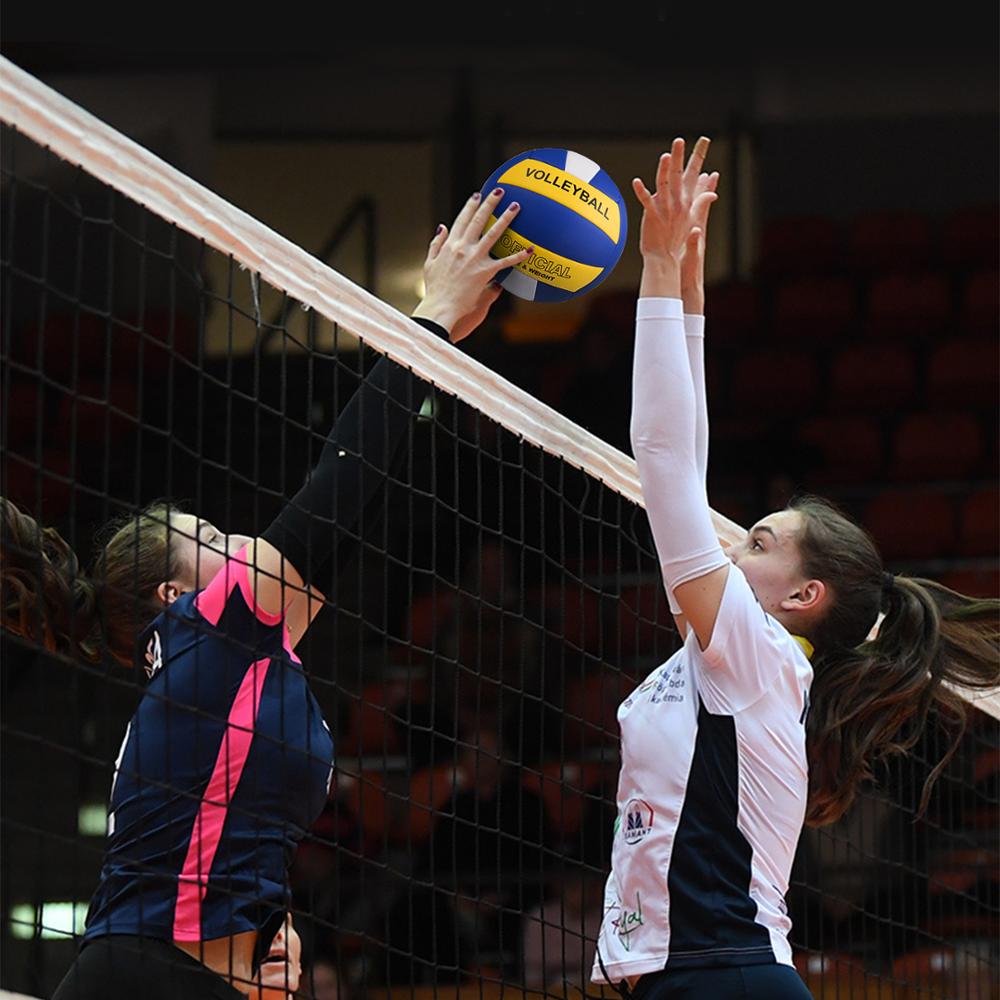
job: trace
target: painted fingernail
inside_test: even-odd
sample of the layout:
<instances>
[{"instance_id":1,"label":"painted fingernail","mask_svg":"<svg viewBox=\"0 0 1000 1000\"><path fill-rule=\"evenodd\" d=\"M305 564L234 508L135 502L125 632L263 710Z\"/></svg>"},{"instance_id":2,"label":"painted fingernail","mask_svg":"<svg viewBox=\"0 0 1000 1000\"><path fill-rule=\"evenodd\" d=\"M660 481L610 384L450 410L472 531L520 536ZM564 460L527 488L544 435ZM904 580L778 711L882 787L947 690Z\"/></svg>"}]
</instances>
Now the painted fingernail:
<instances>
[{"instance_id":1,"label":"painted fingernail","mask_svg":"<svg viewBox=\"0 0 1000 1000\"><path fill-rule=\"evenodd\" d=\"M444 228L443 224L439 224L436 229L435 231L435 235L439 235L443 232Z\"/></svg>"},{"instance_id":2,"label":"painted fingernail","mask_svg":"<svg viewBox=\"0 0 1000 1000\"><path fill-rule=\"evenodd\" d=\"M535 251L535 249L532 245L527 248L529 255L533 255Z\"/></svg>"},{"instance_id":3,"label":"painted fingernail","mask_svg":"<svg viewBox=\"0 0 1000 1000\"><path fill-rule=\"evenodd\" d=\"M518 202L513 202L508 206L508 210L512 212L518 211L520 207Z\"/></svg>"},{"instance_id":4,"label":"painted fingernail","mask_svg":"<svg viewBox=\"0 0 1000 1000\"><path fill-rule=\"evenodd\" d=\"M494 197L500 197L503 193L503 189L498 187L492 193Z\"/></svg>"},{"instance_id":5,"label":"painted fingernail","mask_svg":"<svg viewBox=\"0 0 1000 1000\"><path fill-rule=\"evenodd\" d=\"M473 201L476 201L480 200L481 196L480 192L476 191L478 192L473 193L472 198Z\"/></svg>"}]
</instances>

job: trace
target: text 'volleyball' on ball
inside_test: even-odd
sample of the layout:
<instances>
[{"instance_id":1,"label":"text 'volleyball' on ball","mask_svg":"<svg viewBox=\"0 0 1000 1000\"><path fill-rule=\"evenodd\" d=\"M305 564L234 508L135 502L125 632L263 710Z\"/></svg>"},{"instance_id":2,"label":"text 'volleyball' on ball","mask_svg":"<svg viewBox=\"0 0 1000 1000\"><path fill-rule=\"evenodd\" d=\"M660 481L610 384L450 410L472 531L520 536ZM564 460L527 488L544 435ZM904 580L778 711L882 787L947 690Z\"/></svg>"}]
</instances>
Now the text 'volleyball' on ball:
<instances>
[{"instance_id":1,"label":"text 'volleyball' on ball","mask_svg":"<svg viewBox=\"0 0 1000 1000\"><path fill-rule=\"evenodd\" d=\"M559 302L581 295L600 284L611 273L621 256L627 234L627 210L618 188L609 175L592 159L571 150L555 148L528 149L505 162L491 174L482 187L483 195L499 186L505 193L487 224L487 231L511 202L517 201L521 207L512 227L506 230L490 252L497 258L508 256L529 245L535 252L526 262L500 272L496 278L508 292L535 302Z\"/></svg>"}]
</instances>

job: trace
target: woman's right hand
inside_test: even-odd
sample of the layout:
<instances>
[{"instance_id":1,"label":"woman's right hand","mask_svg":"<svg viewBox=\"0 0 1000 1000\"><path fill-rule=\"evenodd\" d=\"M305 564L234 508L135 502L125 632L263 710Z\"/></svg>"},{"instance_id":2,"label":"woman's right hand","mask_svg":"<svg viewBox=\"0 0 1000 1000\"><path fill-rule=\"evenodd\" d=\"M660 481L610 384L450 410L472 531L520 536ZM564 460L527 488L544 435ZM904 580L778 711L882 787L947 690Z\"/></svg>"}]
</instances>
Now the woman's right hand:
<instances>
[{"instance_id":1,"label":"woman's right hand","mask_svg":"<svg viewBox=\"0 0 1000 1000\"><path fill-rule=\"evenodd\" d=\"M490 250L515 218L520 206L514 201L487 232L482 232L504 192L498 187L483 199L478 192L472 195L458 214L450 230L441 224L430 244L424 267L425 296L411 315L431 320L447 330L453 344L467 336L483 321L490 307L500 295L502 289L492 280L501 270L520 264L531 257L534 247L524 247L514 254L498 259L490 257Z\"/></svg>"},{"instance_id":2,"label":"woman's right hand","mask_svg":"<svg viewBox=\"0 0 1000 1000\"><path fill-rule=\"evenodd\" d=\"M673 140L670 152L661 156L658 164L654 193L650 192L639 178L633 179L633 189L644 210L640 230L640 249L643 259L643 271L639 296L658 296L681 297L681 264L688 244L698 231L693 222L717 196L714 190L700 189L697 180L707 147L708 139L698 141L686 173L684 162L685 141L678 137Z\"/></svg>"},{"instance_id":3,"label":"woman's right hand","mask_svg":"<svg viewBox=\"0 0 1000 1000\"><path fill-rule=\"evenodd\" d=\"M680 270L681 290L685 314L703 314L705 298L704 286L705 256L709 212L714 201L697 197L704 192L716 192L719 179L719 172L705 173L701 171L711 141L706 137L700 137L685 168L682 182L688 199L692 203L691 227L681 261Z\"/></svg>"}]
</instances>

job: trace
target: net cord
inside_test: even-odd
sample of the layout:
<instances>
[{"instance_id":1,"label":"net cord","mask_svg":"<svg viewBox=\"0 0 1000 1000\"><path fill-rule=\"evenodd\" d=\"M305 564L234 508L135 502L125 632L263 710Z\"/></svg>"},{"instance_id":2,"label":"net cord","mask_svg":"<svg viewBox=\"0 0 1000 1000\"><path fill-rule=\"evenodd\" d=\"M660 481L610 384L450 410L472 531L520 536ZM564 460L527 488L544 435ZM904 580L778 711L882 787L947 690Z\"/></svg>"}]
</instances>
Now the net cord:
<instances>
[{"instance_id":1,"label":"net cord","mask_svg":"<svg viewBox=\"0 0 1000 1000\"><path fill-rule=\"evenodd\" d=\"M232 257L277 288L355 334L368 344L529 442L590 475L635 504L644 507L635 461L474 359L442 342L402 313L51 88L0 55L0 118L61 158L77 166L217 250ZM983 692L955 688L965 700L1000 720L1000 687ZM725 546L742 538L746 529L713 510L712 517L717 536Z\"/></svg>"}]
</instances>

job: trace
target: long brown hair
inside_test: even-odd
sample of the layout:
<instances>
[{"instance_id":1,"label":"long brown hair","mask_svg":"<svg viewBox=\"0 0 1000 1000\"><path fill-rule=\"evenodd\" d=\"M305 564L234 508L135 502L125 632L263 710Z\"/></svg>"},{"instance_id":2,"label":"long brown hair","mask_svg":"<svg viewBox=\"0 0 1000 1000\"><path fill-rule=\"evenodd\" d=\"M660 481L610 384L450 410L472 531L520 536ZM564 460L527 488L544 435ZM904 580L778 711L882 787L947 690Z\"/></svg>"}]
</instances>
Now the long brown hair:
<instances>
[{"instance_id":1,"label":"long brown hair","mask_svg":"<svg viewBox=\"0 0 1000 1000\"><path fill-rule=\"evenodd\" d=\"M155 594L158 583L182 575L178 547L168 545L169 504L158 502L109 524L99 535L99 549L91 574L85 573L71 547L54 528L42 526L6 498L0 496L0 600L3 628L34 642L52 652L98 662L106 651L128 667L134 663L136 639L142 629L163 609Z\"/></svg>"},{"instance_id":2,"label":"long brown hair","mask_svg":"<svg viewBox=\"0 0 1000 1000\"><path fill-rule=\"evenodd\" d=\"M809 636L815 647L807 729L810 782L806 821L812 827L834 822L847 811L863 783L874 778L874 767L895 755L904 753L916 745L933 707L952 737L949 747L924 782L918 816L926 809L933 783L956 751L966 725L966 701L948 685L984 690L1000 684L1000 600L970 598L930 580L886 574L872 537L825 499L810 496L794 499L788 506L803 515L797 542L805 576L822 580L833 593L830 609ZM874 638L868 639L880 611L884 614Z\"/></svg>"}]
</instances>

